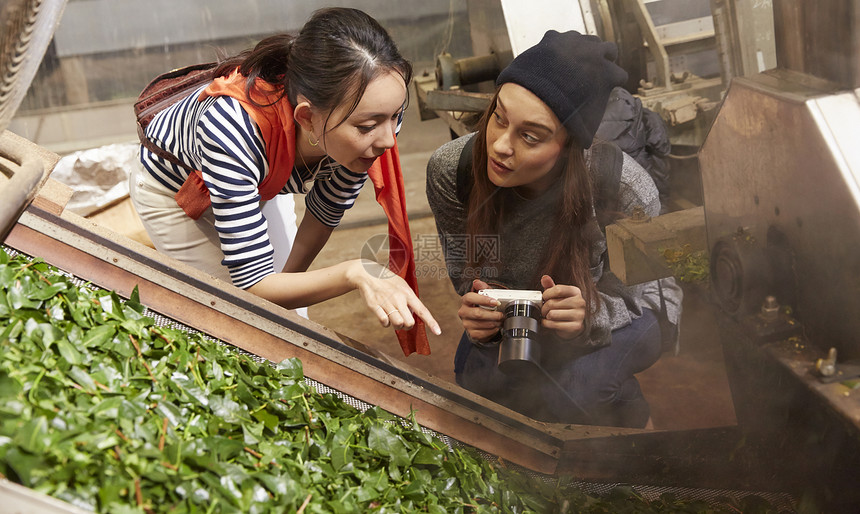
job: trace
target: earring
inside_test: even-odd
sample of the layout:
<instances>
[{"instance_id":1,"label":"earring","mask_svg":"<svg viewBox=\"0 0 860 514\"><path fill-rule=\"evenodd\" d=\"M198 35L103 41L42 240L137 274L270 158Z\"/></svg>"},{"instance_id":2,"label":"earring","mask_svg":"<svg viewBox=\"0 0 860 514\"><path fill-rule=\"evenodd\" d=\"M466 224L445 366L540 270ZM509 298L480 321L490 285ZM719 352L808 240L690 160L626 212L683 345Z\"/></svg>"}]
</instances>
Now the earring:
<instances>
[{"instance_id":1,"label":"earring","mask_svg":"<svg viewBox=\"0 0 860 514\"><path fill-rule=\"evenodd\" d=\"M313 134L309 131L307 135L307 139L309 144L313 147L317 147L319 144L319 140L318 140L315 142L311 140L311 134Z\"/></svg>"}]
</instances>

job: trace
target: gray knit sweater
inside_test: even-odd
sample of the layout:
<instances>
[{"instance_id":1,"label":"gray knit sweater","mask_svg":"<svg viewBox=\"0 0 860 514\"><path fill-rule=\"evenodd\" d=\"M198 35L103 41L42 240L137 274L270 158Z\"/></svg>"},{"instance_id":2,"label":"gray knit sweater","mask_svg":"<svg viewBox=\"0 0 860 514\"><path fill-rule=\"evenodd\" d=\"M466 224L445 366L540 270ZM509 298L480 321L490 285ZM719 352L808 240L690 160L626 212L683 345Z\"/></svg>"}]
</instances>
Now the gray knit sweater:
<instances>
[{"instance_id":1,"label":"gray knit sweater","mask_svg":"<svg viewBox=\"0 0 860 514\"><path fill-rule=\"evenodd\" d=\"M456 290L462 295L469 291L473 279L479 277L490 284L515 289L534 289L542 271L536 269L551 238L559 235L551 233L560 196L560 188L551 188L537 198L525 199L510 188L501 188L506 220L498 234L467 235L465 226L465 206L457 199L456 176L460 153L473 133L445 144L434 152L428 163L426 191L445 253L447 272ZM579 344L599 347L610 343L610 331L627 325L647 308L660 312L660 297L657 281L627 287L610 271L603 258L607 243L596 222L586 227L593 242L590 267L593 279L597 284L601 305L587 331L579 340ZM635 206L642 206L649 216L659 215L660 207L657 189L647 172L625 153L622 168L618 201L618 209L629 216ZM680 320L682 292L672 277L660 281L669 321L677 326ZM468 269L470 255L482 255L486 266L479 270ZM586 161L590 163L590 152L586 150Z\"/></svg>"}]
</instances>

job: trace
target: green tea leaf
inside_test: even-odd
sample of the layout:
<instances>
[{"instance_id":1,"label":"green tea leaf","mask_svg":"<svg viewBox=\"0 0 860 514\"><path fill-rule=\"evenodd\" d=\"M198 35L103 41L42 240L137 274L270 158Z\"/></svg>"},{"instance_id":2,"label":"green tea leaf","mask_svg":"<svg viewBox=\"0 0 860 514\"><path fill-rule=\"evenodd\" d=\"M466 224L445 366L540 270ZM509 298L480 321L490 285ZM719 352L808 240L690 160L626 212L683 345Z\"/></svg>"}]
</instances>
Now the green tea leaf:
<instances>
[{"instance_id":1,"label":"green tea leaf","mask_svg":"<svg viewBox=\"0 0 860 514\"><path fill-rule=\"evenodd\" d=\"M278 432L280 421L278 417L270 413L263 408L261 408L251 413L252 417L258 421L269 430L274 433Z\"/></svg>"},{"instance_id":2,"label":"green tea leaf","mask_svg":"<svg viewBox=\"0 0 860 514\"><path fill-rule=\"evenodd\" d=\"M398 466L407 466L411 464L411 460L406 449L406 445L401 437L394 433L385 429L380 425L373 425L370 429L368 437L368 443L370 448L391 459L393 465Z\"/></svg>"},{"instance_id":3,"label":"green tea leaf","mask_svg":"<svg viewBox=\"0 0 860 514\"><path fill-rule=\"evenodd\" d=\"M32 290L31 280L28 276L21 279L14 280L6 292L8 302L12 310L27 309L38 309L40 302L31 298Z\"/></svg>"},{"instance_id":4,"label":"green tea leaf","mask_svg":"<svg viewBox=\"0 0 860 514\"><path fill-rule=\"evenodd\" d=\"M236 402L229 397L218 395L212 395L210 398L209 406L215 416L228 423L237 424L248 419L247 408L243 405Z\"/></svg>"},{"instance_id":5,"label":"green tea leaf","mask_svg":"<svg viewBox=\"0 0 860 514\"><path fill-rule=\"evenodd\" d=\"M59 353L64 360L70 364L75 365L79 365L83 363L83 359L81 353L68 341L60 338L56 343Z\"/></svg>"},{"instance_id":6,"label":"green tea leaf","mask_svg":"<svg viewBox=\"0 0 860 514\"><path fill-rule=\"evenodd\" d=\"M4 460L19 478L21 483L26 486L31 486L31 477L33 473L45 468L45 464L40 456L22 452L16 447L12 447L5 453Z\"/></svg>"},{"instance_id":7,"label":"green tea leaf","mask_svg":"<svg viewBox=\"0 0 860 514\"><path fill-rule=\"evenodd\" d=\"M100 401L92 410L91 413L96 418L117 419L119 416L120 409L125 401L122 397L117 396Z\"/></svg>"},{"instance_id":8,"label":"green tea leaf","mask_svg":"<svg viewBox=\"0 0 860 514\"><path fill-rule=\"evenodd\" d=\"M256 445L263 440L263 430L264 426L261 422L257 424L243 424L242 427L243 439L245 444L251 446Z\"/></svg>"},{"instance_id":9,"label":"green tea leaf","mask_svg":"<svg viewBox=\"0 0 860 514\"><path fill-rule=\"evenodd\" d=\"M91 393L95 392L97 387L95 383L89 374L78 366L73 366L68 372L68 376L79 385L80 385L83 390Z\"/></svg>"},{"instance_id":10,"label":"green tea leaf","mask_svg":"<svg viewBox=\"0 0 860 514\"><path fill-rule=\"evenodd\" d=\"M116 332L116 330L113 325L98 325L87 331L85 336L82 341L83 346L86 348L91 348L102 347L107 341L111 340Z\"/></svg>"},{"instance_id":11,"label":"green tea leaf","mask_svg":"<svg viewBox=\"0 0 860 514\"><path fill-rule=\"evenodd\" d=\"M51 440L48 430L48 422L46 416L39 416L24 424L14 439L14 442L22 448L32 454L39 454L45 451L49 447Z\"/></svg>"}]
</instances>

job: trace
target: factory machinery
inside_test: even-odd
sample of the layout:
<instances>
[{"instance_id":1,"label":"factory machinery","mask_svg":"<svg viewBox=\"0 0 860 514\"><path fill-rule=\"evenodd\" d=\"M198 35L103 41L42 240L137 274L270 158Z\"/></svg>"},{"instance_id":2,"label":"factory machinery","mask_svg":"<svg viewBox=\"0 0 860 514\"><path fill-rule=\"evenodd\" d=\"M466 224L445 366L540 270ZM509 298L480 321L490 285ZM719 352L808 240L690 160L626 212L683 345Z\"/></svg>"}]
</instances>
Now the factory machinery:
<instances>
[{"instance_id":1,"label":"factory machinery","mask_svg":"<svg viewBox=\"0 0 860 514\"><path fill-rule=\"evenodd\" d=\"M408 418L414 408L417 422L450 438L531 471L554 477L570 475L587 482L640 484L682 490L745 491L788 494L797 499L810 498L826 512L858 512L860 496L854 475L860 468L860 399L846 383L860 375L860 316L860 148L849 140L860 133L860 65L856 52L860 39L860 11L853 0L819 3L774 0L771 15L776 69L737 72L744 66L723 67L718 82L685 75L686 87L665 62L655 64L668 37L638 36L648 43L652 80L638 81L666 106L693 105L695 114L685 121L696 123L714 100L710 92L716 82L729 86L709 117L699 155L704 204L649 220L620 223L609 232L612 265L630 282L667 273L654 254L669 239L678 238L706 248L710 254L712 286L738 422L736 426L703 429L658 431L539 423L416 370L378 358L362 344L165 257L63 209L71 191L47 177L58 156L6 131L0 139L0 211L5 245L26 254L39 257L69 273L126 297L137 287L141 302L153 311L273 362L297 356L309 378L356 399ZM646 3L638 2L558 2L567 13L572 5L585 31L630 35L613 10L622 5L638 27L648 26ZM529 41L518 39L512 2L469 2L472 27L508 27L507 46L492 53L496 68ZM7 482L0 482L4 506L17 501L23 510L74 511ZM731 16L717 17L716 30L697 39L721 47L731 33L738 37L739 2L716 2L712 4ZM434 87L418 84L422 100L478 102L486 92ZM426 112L449 117L453 133L460 131L470 109L424 104ZM44 9L35 19L58 18L63 9L45 9L51 2L29 2ZM462 73L456 60L440 65L439 77ZM746 62L741 56L720 51L721 65ZM32 39L29 52L40 56L39 41ZM3 74L26 73L26 63ZM522 32L536 41L533 26Z\"/></svg>"},{"instance_id":2,"label":"factory machinery","mask_svg":"<svg viewBox=\"0 0 860 514\"><path fill-rule=\"evenodd\" d=\"M711 286L740 433L745 435L743 453L759 461L758 472L797 494L805 488L831 501L829 510L855 512L859 498L852 484L860 459L860 404L853 387L860 373L857 311L860 306L860 151L855 141L860 126L858 42L860 38L860 12L856 2L840 1L817 4L790 0L767 2L580 1L556 3L552 19L521 16L531 8L523 2L472 1L468 4L476 56L459 59L441 55L434 76L415 83L426 117L442 116L456 135L468 132L491 96L493 77L518 53L538 40L546 29L573 29L598 35L619 45L619 59L632 75L628 90L635 92L645 106L660 113L669 128L674 150L690 144L697 149L702 204L672 200L677 211L649 220L625 219L606 229L612 270L630 284L671 274L659 250L683 244L709 253ZM722 436L710 430L685 450L719 468ZM683 448L689 434L662 434ZM745 463L737 457L728 467L744 475ZM716 482L721 473L700 471ZM653 462L666 462L656 451ZM717 75L708 63L718 63Z\"/></svg>"},{"instance_id":3,"label":"factory machinery","mask_svg":"<svg viewBox=\"0 0 860 514\"><path fill-rule=\"evenodd\" d=\"M539 41L546 30L575 30L615 42L619 49L618 63L629 72L625 88L639 97L643 105L659 113L669 126L676 144L700 145L724 89L733 77L753 74L776 66L771 2L742 2L731 0L550 0L541 3L541 9L535 9L533 3L519 0L469 0L467 4L473 55L459 58L444 51L437 57L435 71L415 80L417 96L424 119L443 117L457 136L471 132L478 115L489 102L495 77L519 53Z\"/></svg>"}]
</instances>

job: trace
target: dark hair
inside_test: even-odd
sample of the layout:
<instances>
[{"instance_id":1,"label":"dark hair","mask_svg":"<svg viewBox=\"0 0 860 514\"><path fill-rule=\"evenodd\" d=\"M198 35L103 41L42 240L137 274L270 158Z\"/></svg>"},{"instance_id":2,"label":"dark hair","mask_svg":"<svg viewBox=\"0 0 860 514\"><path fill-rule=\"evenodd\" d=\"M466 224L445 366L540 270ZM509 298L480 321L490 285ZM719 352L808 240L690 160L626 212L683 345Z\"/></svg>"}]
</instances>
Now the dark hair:
<instances>
[{"instance_id":1,"label":"dark hair","mask_svg":"<svg viewBox=\"0 0 860 514\"><path fill-rule=\"evenodd\" d=\"M556 215L552 233L560 236L551 238L552 243L545 250L535 276L531 277L533 289L540 289L540 277L545 274L552 276L556 283L574 285L578 287L590 308L585 313L590 318L593 308L598 308L597 290L590 273L590 255L595 229L599 231L593 214L592 179L585 162L583 150L569 134L561 156L556 164L563 191L560 211ZM500 188L489 180L487 170L488 161L486 131L497 105L498 89L489 106L480 120L474 142L472 167L473 183L467 206L467 234L498 234L500 221L505 217L503 195L497 193ZM474 269L480 269L482 262L470 262Z\"/></svg>"},{"instance_id":2,"label":"dark hair","mask_svg":"<svg viewBox=\"0 0 860 514\"><path fill-rule=\"evenodd\" d=\"M392 38L376 20L362 11L350 8L324 8L314 12L296 36L281 34L262 39L255 48L222 61L216 71L219 76L225 76L238 67L241 74L247 77L246 94L250 98L249 92L258 78L281 88L279 99L286 95L291 104L295 106L299 94L305 96L315 107L329 112L345 102L352 102L344 118L334 125L340 125L354 111L370 82L385 71L397 71L408 86L412 76L412 66L399 52Z\"/></svg>"}]
</instances>

